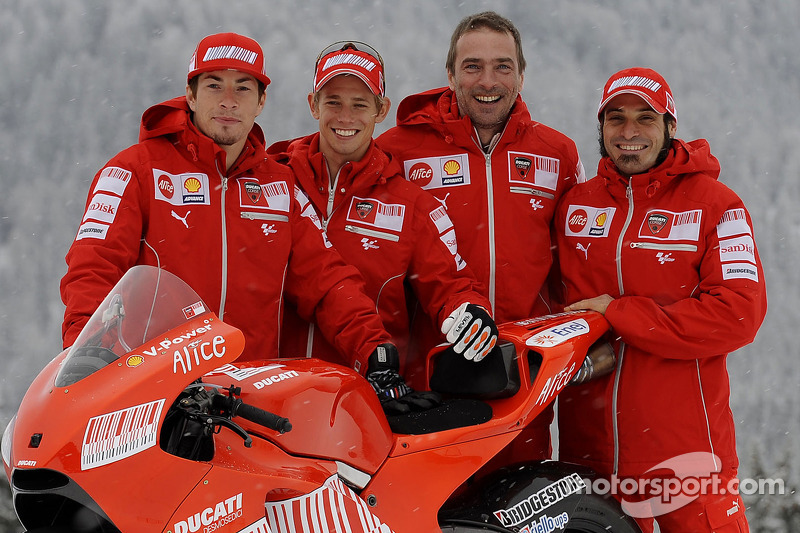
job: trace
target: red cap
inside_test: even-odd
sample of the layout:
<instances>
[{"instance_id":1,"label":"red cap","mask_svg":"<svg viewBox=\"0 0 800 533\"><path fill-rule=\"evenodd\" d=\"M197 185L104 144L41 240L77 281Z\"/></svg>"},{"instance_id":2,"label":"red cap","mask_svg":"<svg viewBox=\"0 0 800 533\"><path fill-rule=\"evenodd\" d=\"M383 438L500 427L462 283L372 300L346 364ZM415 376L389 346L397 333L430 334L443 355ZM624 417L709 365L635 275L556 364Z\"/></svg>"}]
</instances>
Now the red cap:
<instances>
[{"instance_id":1,"label":"red cap","mask_svg":"<svg viewBox=\"0 0 800 533\"><path fill-rule=\"evenodd\" d=\"M337 75L350 74L359 77L369 88L374 95L383 96L385 91L383 67L380 58L368 52L356 48L357 44L347 43L342 48L321 56L317 62L313 85L313 92L318 92L324 84Z\"/></svg>"},{"instance_id":2,"label":"red cap","mask_svg":"<svg viewBox=\"0 0 800 533\"><path fill-rule=\"evenodd\" d=\"M611 99L620 94L634 94L645 100L652 109L660 114L669 113L677 122L677 112L671 90L664 78L652 69L636 67L622 70L611 76L605 85L601 102L598 109L598 119L601 120L602 112Z\"/></svg>"},{"instance_id":3,"label":"red cap","mask_svg":"<svg viewBox=\"0 0 800 533\"><path fill-rule=\"evenodd\" d=\"M200 41L189 63L187 82L201 73L219 70L234 70L243 72L251 75L266 85L270 85L270 80L266 75L266 71L263 52L259 44L253 39L234 33L220 33L207 36Z\"/></svg>"}]
</instances>

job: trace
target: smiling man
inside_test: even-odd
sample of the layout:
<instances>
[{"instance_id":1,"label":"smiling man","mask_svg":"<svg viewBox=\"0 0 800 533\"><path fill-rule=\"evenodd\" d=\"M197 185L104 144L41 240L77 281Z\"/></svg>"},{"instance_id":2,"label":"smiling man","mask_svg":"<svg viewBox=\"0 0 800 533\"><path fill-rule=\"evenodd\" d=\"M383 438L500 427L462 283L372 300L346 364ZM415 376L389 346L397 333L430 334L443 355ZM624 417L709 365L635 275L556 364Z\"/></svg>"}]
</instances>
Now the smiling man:
<instances>
[{"instance_id":1,"label":"smiling man","mask_svg":"<svg viewBox=\"0 0 800 533\"><path fill-rule=\"evenodd\" d=\"M655 518L662 532L748 532L743 503L734 490L738 464L726 361L727 353L751 343L766 314L766 288L749 213L737 195L719 181L720 165L704 139L687 142L675 138L678 114L672 92L664 78L653 70L637 67L616 72L606 83L598 112L601 156L597 177L573 188L560 202L556 215L557 248L569 310L589 309L604 313L613 330L609 337L618 355L615 372L582 385L566 388L559 398L560 459L592 466L603 477L637 483L640 492L635 499L630 492L616 495L640 522L644 531L653 531ZM706 491L679 493L685 479L702 483ZM658 486L679 488L670 498L656 492Z\"/></svg>"},{"instance_id":2,"label":"smiling man","mask_svg":"<svg viewBox=\"0 0 800 533\"><path fill-rule=\"evenodd\" d=\"M498 322L517 320L548 313L552 307L546 284L552 263L551 224L556 202L571 187L585 178L575 143L560 132L533 120L520 95L524 80L525 63L519 30L507 19L492 11L466 16L453 31L445 64L449 86L409 96L402 101L397 112L397 125L379 137L377 143L403 164L405 177L433 194L447 210L459 235L459 250L484 286ZM518 439L519 449L512 452L515 460L547 458L550 454L549 424L553 413L547 413L529 427L531 432ZM434 329L418 320L414 330L423 331Z\"/></svg>"},{"instance_id":3,"label":"smiling man","mask_svg":"<svg viewBox=\"0 0 800 533\"><path fill-rule=\"evenodd\" d=\"M400 166L376 146L372 137L376 124L384 120L390 110L390 100L385 96L384 66L380 55L366 43L342 41L327 47L317 58L312 91L308 96L309 111L319 125L319 132L291 141L279 142L269 148L268 153L294 170L299 184L319 213L329 238L344 258L359 269L366 281L366 289L399 351L398 355L389 352L385 362L370 361L368 376L374 371L402 372L417 388L428 388L424 382L413 383L415 370L407 367L405 359L409 343L409 302L415 300L451 343L457 340L454 327L466 317L484 336L478 335L463 347L458 341L454 345L468 360L479 361L488 354L496 341L497 330L490 316L490 306L469 268L459 254L453 225L443 207L420 187L403 179ZM285 316L282 356L337 357L335 352L313 325L299 319L289 309ZM401 402L384 403L388 410L428 406L428 401L412 405L421 395L410 395ZM387 387L372 381L376 389Z\"/></svg>"},{"instance_id":4,"label":"smiling man","mask_svg":"<svg viewBox=\"0 0 800 533\"><path fill-rule=\"evenodd\" d=\"M233 33L219 33L202 38L190 60L184 95L147 109L141 120L139 142L116 155L95 175L77 235L67 255L68 270L60 285L66 308L62 334L65 347L71 345L99 302L130 267L146 263L168 270L185 280L220 318L244 332L246 344L240 360L277 358L282 310L286 299L334 339L344 362L363 371L372 352L392 347L372 302L364 293L361 275L331 247L315 217L309 216L302 194L296 194L292 170L266 158L263 131L254 121L264 108L267 84L264 53L255 40Z\"/></svg>"}]
</instances>

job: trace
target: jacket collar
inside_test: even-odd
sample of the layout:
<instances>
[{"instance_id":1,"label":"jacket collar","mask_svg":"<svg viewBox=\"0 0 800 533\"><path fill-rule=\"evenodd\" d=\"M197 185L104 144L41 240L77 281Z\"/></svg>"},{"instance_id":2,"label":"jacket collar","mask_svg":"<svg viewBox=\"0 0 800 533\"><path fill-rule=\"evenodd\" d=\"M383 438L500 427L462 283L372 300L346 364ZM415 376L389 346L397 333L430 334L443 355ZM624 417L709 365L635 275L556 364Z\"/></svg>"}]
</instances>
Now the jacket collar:
<instances>
[{"instance_id":1,"label":"jacket collar","mask_svg":"<svg viewBox=\"0 0 800 533\"><path fill-rule=\"evenodd\" d=\"M457 100L455 93L447 87L443 87L408 96L402 100L398 108L396 120L399 126L425 124L431 127L442 135L448 143L453 143L462 147L471 147L480 144L469 116L460 116ZM498 145L512 142L520 132L534 122L523 99L518 95L505 126Z\"/></svg>"},{"instance_id":2,"label":"jacket collar","mask_svg":"<svg viewBox=\"0 0 800 533\"><path fill-rule=\"evenodd\" d=\"M671 183L684 176L703 174L718 180L720 172L720 165L717 159L711 154L708 142L704 138L688 142L677 139L673 139L668 156L661 164L643 173L634 175L629 178L622 175L609 157L602 158L598 165L598 175L604 179L611 195L624 197L629 183L635 199L640 198L652 198L658 196L668 189Z\"/></svg>"},{"instance_id":3,"label":"jacket collar","mask_svg":"<svg viewBox=\"0 0 800 533\"><path fill-rule=\"evenodd\" d=\"M199 131L191 120L191 112L185 97L180 96L153 106L146 110L142 117L139 135L140 142L161 137L168 139L182 148L184 155L199 165L222 172L226 167L226 152L210 138ZM250 170L261 162L265 156L265 142L263 132L258 124L254 124L243 149L236 162L226 174L230 176Z\"/></svg>"}]
</instances>

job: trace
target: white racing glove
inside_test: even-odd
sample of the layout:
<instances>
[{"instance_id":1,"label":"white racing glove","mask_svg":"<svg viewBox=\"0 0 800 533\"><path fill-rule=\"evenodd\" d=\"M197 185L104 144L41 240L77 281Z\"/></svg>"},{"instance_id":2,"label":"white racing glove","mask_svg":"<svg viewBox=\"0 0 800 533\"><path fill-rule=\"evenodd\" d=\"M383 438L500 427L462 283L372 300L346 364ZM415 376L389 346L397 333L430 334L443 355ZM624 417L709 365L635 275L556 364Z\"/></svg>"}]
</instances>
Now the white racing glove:
<instances>
[{"instance_id":1,"label":"white racing glove","mask_svg":"<svg viewBox=\"0 0 800 533\"><path fill-rule=\"evenodd\" d=\"M453 344L453 350L457 353L462 353L466 359L476 362L481 361L496 345L498 337L498 330L492 318L484 308L474 304L465 303L460 306L443 321L441 331L446 337L447 341Z\"/></svg>"}]
</instances>

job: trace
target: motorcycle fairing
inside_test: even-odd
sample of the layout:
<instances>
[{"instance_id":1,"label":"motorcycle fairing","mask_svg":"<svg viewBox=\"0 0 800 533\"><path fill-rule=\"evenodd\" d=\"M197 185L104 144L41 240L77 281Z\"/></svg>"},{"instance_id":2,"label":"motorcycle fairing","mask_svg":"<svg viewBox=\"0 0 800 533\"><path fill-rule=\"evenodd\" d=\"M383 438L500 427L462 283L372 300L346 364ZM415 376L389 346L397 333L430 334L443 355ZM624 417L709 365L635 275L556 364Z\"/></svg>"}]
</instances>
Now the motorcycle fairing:
<instances>
[{"instance_id":1,"label":"motorcycle fairing","mask_svg":"<svg viewBox=\"0 0 800 533\"><path fill-rule=\"evenodd\" d=\"M316 359L281 359L256 362L236 362L216 370L203 377L205 382L227 387L234 381L241 390L242 401L268 411L279 413L291 421L293 430L284 434L276 434L245 420L236 418L237 423L250 432L262 436L293 455L340 461L369 474L375 473L393 446L393 436L378 399L368 382L352 370Z\"/></svg>"},{"instance_id":2,"label":"motorcycle fairing","mask_svg":"<svg viewBox=\"0 0 800 533\"><path fill-rule=\"evenodd\" d=\"M309 531L347 531L353 533L395 533L392 529L372 512L368 504L360 498L335 475L329 478L321 487L307 494L282 501L267 502L266 507L267 522L272 533L293 533Z\"/></svg>"}]
</instances>

